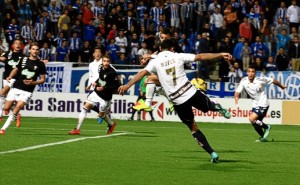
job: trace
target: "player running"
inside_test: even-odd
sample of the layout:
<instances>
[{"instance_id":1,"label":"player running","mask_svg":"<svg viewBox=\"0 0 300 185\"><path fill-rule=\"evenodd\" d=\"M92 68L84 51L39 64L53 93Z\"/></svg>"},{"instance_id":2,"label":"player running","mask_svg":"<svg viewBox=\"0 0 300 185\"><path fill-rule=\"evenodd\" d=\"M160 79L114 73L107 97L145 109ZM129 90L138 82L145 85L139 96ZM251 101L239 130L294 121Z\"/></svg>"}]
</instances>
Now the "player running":
<instances>
[{"instance_id":1,"label":"player running","mask_svg":"<svg viewBox=\"0 0 300 185\"><path fill-rule=\"evenodd\" d=\"M233 57L228 53L203 53L198 55L181 53L174 53L172 52L174 44L171 40L164 40L161 45L162 52L159 53L156 59L150 61L148 65L142 70L131 80L125 85L123 85L118 89L119 93L123 95L132 85L136 83L144 76L153 73L157 74L160 83L169 99L171 100L178 115L182 122L187 125L195 139L201 147L211 155L211 162L215 163L218 162L219 157L209 144L204 134L199 130L194 118L192 107L194 107L204 112L213 111L217 111L222 114L226 118L230 118L231 114L219 104L212 101L203 93L195 88L188 79L184 70L184 64L192 61L209 60L220 58L224 58L225 60L229 60Z\"/></svg>"},{"instance_id":2,"label":"player running","mask_svg":"<svg viewBox=\"0 0 300 185\"><path fill-rule=\"evenodd\" d=\"M13 78L15 79L14 85L8 93L4 107L4 110L10 110L13 106L16 101L16 104L0 131L0 135L4 135L6 133L6 129L10 126L11 122L15 120L20 110L29 102L31 98L36 85L41 84L45 82L46 70L45 64L41 61L38 58L39 51L39 47L38 43L34 43L30 46L29 53L29 57L25 57L21 58L19 62L6 79L10 83Z\"/></svg>"},{"instance_id":3,"label":"player running","mask_svg":"<svg viewBox=\"0 0 300 185\"><path fill-rule=\"evenodd\" d=\"M117 124L116 122L113 122L107 114L109 108L110 108L112 97L113 95L120 85L118 77L118 74L115 69L110 63L110 57L106 55L102 59L102 63L99 67L99 77L92 85L94 89L94 91L89 94L87 100L86 100L79 116L77 127L73 130L69 132L69 134L74 135L79 135L80 133L80 128L86 116L87 111L91 110L98 102L100 104L99 117L106 121L108 123L107 134L111 134L114 130Z\"/></svg>"},{"instance_id":4,"label":"player running","mask_svg":"<svg viewBox=\"0 0 300 185\"><path fill-rule=\"evenodd\" d=\"M4 105L6 96L15 81L15 79L12 79L8 82L6 79L14 68L16 67L21 57L22 58L24 56L22 52L21 53L22 41L19 39L15 39L12 46L13 49L9 51L2 54L0 58L0 61L4 63L5 65L5 71L3 75L3 88L0 93L0 122L2 122L2 118L3 106ZM19 113L16 120L16 126L19 127L20 127L21 123L21 116ZM4 114L9 114L9 110L4 112L6 113Z\"/></svg>"},{"instance_id":5,"label":"player running","mask_svg":"<svg viewBox=\"0 0 300 185\"><path fill-rule=\"evenodd\" d=\"M271 126L264 123L263 120L269 108L269 103L265 89L267 85L273 83L278 86L282 89L286 89L286 86L281 84L280 82L275 79L266 77L256 77L256 70L255 66L250 66L247 70L247 77L244 77L240 82L235 92L235 103L238 104L240 93L244 90L246 91L248 95L252 98L253 101L252 106L252 112L249 117L249 120L252 124L255 130L259 135L260 137L255 141L258 142L264 142L268 141L268 136L270 132Z\"/></svg>"}]
</instances>

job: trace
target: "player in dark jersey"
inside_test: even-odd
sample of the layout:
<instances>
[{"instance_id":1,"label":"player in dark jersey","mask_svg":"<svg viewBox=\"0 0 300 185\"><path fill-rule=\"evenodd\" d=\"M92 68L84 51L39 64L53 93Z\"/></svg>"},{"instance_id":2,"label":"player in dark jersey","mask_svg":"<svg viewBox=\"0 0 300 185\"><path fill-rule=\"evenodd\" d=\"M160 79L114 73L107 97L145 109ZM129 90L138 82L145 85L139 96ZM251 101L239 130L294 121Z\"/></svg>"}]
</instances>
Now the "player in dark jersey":
<instances>
[{"instance_id":1,"label":"player in dark jersey","mask_svg":"<svg viewBox=\"0 0 300 185\"><path fill-rule=\"evenodd\" d=\"M21 51L22 42L20 39L16 39L15 41L14 39L13 46L12 44L13 49L9 51L2 54L0 58L0 62L3 62L5 66L5 71L3 75L3 89L1 89L0 94L0 122L2 121L2 117L3 107L5 100L6 96L13 84L15 80L13 79L12 79L8 82L6 79L14 68L16 67L21 57L22 58L24 56L22 52ZM16 121L17 123L17 127L21 126L20 125L20 120L21 116L19 114L18 117ZM6 114L8 114L8 111L6 111Z\"/></svg>"},{"instance_id":2,"label":"player in dark jersey","mask_svg":"<svg viewBox=\"0 0 300 185\"><path fill-rule=\"evenodd\" d=\"M77 127L73 130L69 132L69 134L74 135L79 135L80 133L80 128L88 111L90 110L98 103L100 104L99 111L99 117L100 119L104 119L108 124L107 134L111 134L117 124L117 123L113 122L107 114L108 111L110 107L113 94L115 93L120 85L119 79L118 78L118 74L115 69L110 63L110 57L106 55L102 59L102 63L99 67L99 78L92 84L94 88L94 91L89 94L87 99L79 116Z\"/></svg>"},{"instance_id":3,"label":"player in dark jersey","mask_svg":"<svg viewBox=\"0 0 300 185\"><path fill-rule=\"evenodd\" d=\"M6 129L10 126L11 122L15 120L20 110L28 103L32 96L32 94L36 85L41 84L45 82L46 74L46 68L44 63L38 59L39 47L38 43L34 43L30 46L29 53L29 57L22 57L19 62L17 66L14 68L6 79L9 83L14 77L15 80L13 88L9 92L5 101L4 110L10 110L16 101L16 104L0 131L0 134L3 135L6 133Z\"/></svg>"}]
</instances>

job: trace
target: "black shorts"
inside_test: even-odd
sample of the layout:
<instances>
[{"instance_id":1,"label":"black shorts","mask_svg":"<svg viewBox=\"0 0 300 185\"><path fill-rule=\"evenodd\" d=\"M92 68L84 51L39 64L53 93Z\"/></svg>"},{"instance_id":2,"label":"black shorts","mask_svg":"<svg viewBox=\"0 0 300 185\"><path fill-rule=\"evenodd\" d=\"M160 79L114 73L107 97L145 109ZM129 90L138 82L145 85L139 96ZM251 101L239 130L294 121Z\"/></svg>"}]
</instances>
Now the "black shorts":
<instances>
[{"instance_id":1,"label":"black shorts","mask_svg":"<svg viewBox=\"0 0 300 185\"><path fill-rule=\"evenodd\" d=\"M174 105L174 109L175 109L178 115L182 122L188 125L192 124L194 119L194 114L192 108L193 107L205 113L211 110L211 101L204 93L199 90L197 90L197 92L188 100L184 103L179 105Z\"/></svg>"}]
</instances>

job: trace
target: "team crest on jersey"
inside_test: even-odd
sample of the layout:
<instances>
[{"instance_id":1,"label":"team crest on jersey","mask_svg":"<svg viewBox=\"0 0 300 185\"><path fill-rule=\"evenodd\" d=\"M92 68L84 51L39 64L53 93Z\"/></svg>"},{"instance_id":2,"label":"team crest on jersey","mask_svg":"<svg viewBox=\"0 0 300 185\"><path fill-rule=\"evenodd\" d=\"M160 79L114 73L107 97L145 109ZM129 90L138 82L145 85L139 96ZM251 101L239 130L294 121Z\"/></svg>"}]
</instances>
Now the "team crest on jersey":
<instances>
[{"instance_id":1,"label":"team crest on jersey","mask_svg":"<svg viewBox=\"0 0 300 185\"><path fill-rule=\"evenodd\" d=\"M21 74L25 76L26 76L27 79L31 79L35 74L35 72L32 72L27 69L23 70L22 70Z\"/></svg>"},{"instance_id":2,"label":"team crest on jersey","mask_svg":"<svg viewBox=\"0 0 300 185\"><path fill-rule=\"evenodd\" d=\"M16 62L13 60L9 60L8 63L8 65L12 66L12 68L15 68L17 66L17 62Z\"/></svg>"}]
</instances>

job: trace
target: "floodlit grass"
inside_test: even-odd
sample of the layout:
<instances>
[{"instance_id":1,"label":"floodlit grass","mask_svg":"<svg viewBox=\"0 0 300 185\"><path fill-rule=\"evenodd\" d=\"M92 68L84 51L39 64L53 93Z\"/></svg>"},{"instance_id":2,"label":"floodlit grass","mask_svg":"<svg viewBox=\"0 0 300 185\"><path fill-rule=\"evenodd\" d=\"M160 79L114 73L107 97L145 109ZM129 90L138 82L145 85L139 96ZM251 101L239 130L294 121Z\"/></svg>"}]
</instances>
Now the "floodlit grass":
<instances>
[{"instance_id":1,"label":"floodlit grass","mask_svg":"<svg viewBox=\"0 0 300 185\"><path fill-rule=\"evenodd\" d=\"M197 144L186 127L182 123L164 122L157 122L119 121L114 134L124 133L124 135L105 137L106 124L98 125L97 120L87 119L82 127L80 136L68 135L68 131L76 127L77 119L24 118L22 118L22 128L9 127L6 135L0 137L0 184L41 185L49 184L54 185L84 185L100 184L115 185L174 185L215 185L220 184L227 185L280 185L298 185L300 181L300 164L299 160L300 144L300 126L273 126L271 131L270 138L275 140L265 143L254 143L257 136L251 125L234 124L198 123L200 129L204 132L212 146L220 154L220 162L216 164L210 163L210 156L201 149ZM25 151L13 152L24 147ZM29 150L33 146L43 147ZM70 143L61 143L69 139ZM14 153L3 153L10 150ZM51 142L54 146L48 146Z\"/></svg>"}]
</instances>

